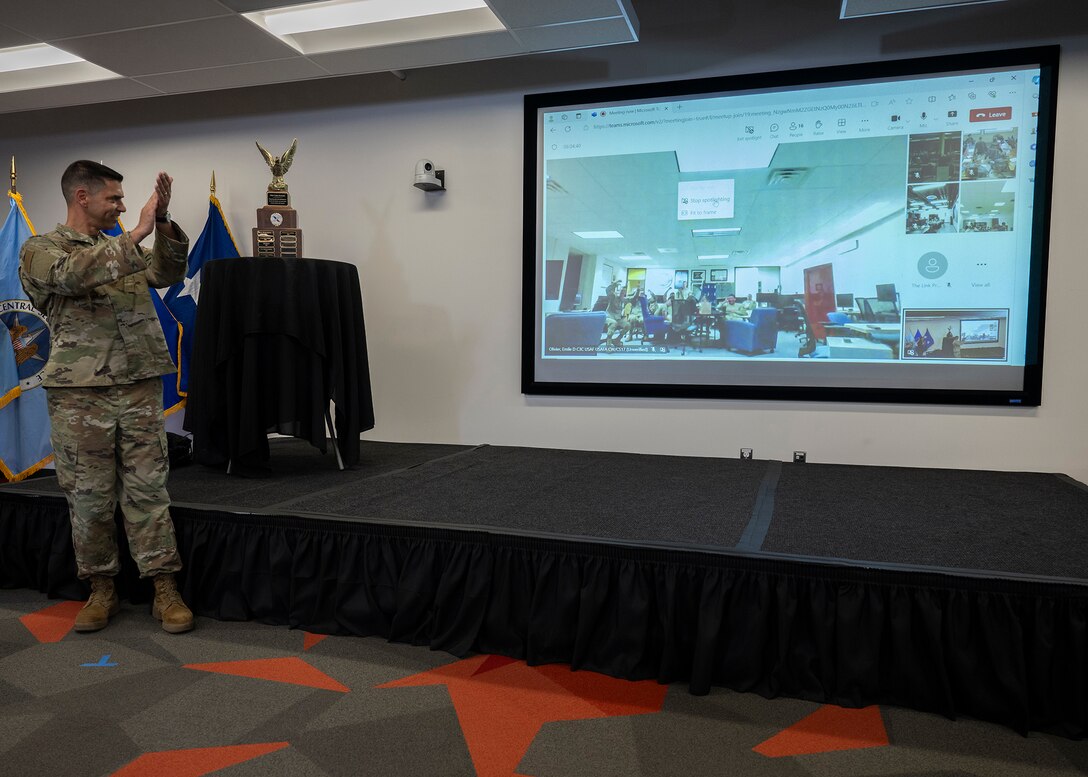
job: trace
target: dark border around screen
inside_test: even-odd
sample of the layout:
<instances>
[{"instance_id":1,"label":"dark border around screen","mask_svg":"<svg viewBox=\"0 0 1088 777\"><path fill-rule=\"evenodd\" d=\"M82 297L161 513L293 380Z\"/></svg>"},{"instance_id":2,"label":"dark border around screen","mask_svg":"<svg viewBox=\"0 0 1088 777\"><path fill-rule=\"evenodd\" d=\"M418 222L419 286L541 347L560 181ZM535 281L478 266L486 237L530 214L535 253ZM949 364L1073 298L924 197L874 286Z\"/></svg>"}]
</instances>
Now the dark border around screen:
<instances>
[{"instance_id":1,"label":"dark border around screen","mask_svg":"<svg viewBox=\"0 0 1088 777\"><path fill-rule=\"evenodd\" d=\"M973 52L945 56L884 61L805 69L533 94L524 97L522 390L529 395L570 396L772 400L868 403L1024 406L1037 406L1041 403L1044 323L1052 188L1059 46L1046 46L1001 51ZM819 85L833 86L884 78L923 76L936 73L1020 66L1040 66L1037 156L1043 163L1035 169L1025 353L1021 390L995 390L879 387L602 382L570 382L540 379L536 373L538 311L537 264L538 204L538 152L537 111L554 106L658 99L673 95L696 96L702 93L722 93Z\"/></svg>"}]
</instances>

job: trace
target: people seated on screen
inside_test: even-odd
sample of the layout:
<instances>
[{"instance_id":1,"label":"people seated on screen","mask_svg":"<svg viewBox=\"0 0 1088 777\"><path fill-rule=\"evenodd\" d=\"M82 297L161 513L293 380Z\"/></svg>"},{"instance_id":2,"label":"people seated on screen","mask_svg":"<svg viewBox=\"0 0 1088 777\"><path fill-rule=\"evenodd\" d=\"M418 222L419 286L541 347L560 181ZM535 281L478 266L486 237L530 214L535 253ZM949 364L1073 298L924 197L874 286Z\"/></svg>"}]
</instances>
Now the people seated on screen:
<instances>
[{"instance_id":1,"label":"people seated on screen","mask_svg":"<svg viewBox=\"0 0 1088 777\"><path fill-rule=\"evenodd\" d=\"M623 338L630 330L630 321L624 314L624 309L626 302L622 289L622 281L616 280L609 284L606 290L607 303L605 309L606 316L605 323L605 344L610 347L621 348Z\"/></svg>"},{"instance_id":2,"label":"people seated on screen","mask_svg":"<svg viewBox=\"0 0 1088 777\"><path fill-rule=\"evenodd\" d=\"M747 320L752 308L754 308L754 302L750 307L746 304L752 301L749 299L742 301L738 300L736 296L731 295L726 298L725 302L719 305L719 312L724 313L727 320Z\"/></svg>"},{"instance_id":3,"label":"people seated on screen","mask_svg":"<svg viewBox=\"0 0 1088 777\"><path fill-rule=\"evenodd\" d=\"M629 327L624 339L629 340L635 339L638 334L644 331L643 311L640 299L641 300L644 296L641 286L636 286L628 296L624 308Z\"/></svg>"},{"instance_id":4,"label":"people seated on screen","mask_svg":"<svg viewBox=\"0 0 1088 777\"><path fill-rule=\"evenodd\" d=\"M676 297L674 289L669 289L663 296L659 298L660 300L656 314L665 316L666 322L671 321L673 303Z\"/></svg>"},{"instance_id":5,"label":"people seated on screen","mask_svg":"<svg viewBox=\"0 0 1088 777\"><path fill-rule=\"evenodd\" d=\"M1009 226L1007 222L994 219L988 221L969 219L964 222L963 232L986 232L1009 231Z\"/></svg>"},{"instance_id":6,"label":"people seated on screen","mask_svg":"<svg viewBox=\"0 0 1088 777\"><path fill-rule=\"evenodd\" d=\"M664 316L668 316L670 307L663 296L652 294L647 294L648 302L648 309L651 315Z\"/></svg>"},{"instance_id":7,"label":"people seated on screen","mask_svg":"<svg viewBox=\"0 0 1088 777\"><path fill-rule=\"evenodd\" d=\"M1014 135L1007 136L1000 134L996 134L988 140L984 138L976 139L970 136L966 139L962 159L962 179L1009 178L1015 176L1016 161L1016 139Z\"/></svg>"}]
</instances>

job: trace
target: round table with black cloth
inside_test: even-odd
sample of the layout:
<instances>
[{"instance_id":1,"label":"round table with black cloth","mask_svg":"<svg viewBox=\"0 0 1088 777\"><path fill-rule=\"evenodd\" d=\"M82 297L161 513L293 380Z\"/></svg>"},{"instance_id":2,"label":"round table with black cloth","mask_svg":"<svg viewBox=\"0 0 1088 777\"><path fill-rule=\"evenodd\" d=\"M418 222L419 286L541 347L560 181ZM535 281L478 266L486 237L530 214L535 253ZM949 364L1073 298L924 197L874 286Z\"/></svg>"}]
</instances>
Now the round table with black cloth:
<instances>
[{"instance_id":1,"label":"round table with black cloth","mask_svg":"<svg viewBox=\"0 0 1088 777\"><path fill-rule=\"evenodd\" d=\"M359 279L355 265L320 259L237 258L212 261L203 267L184 428L193 433L194 458L202 464L220 467L230 464L231 474L260 475L268 472L268 432L278 432L307 440L321 451L327 452L325 419L330 400L334 405L337 446L345 468L359 462L359 433L374 427L374 418Z\"/></svg>"}]
</instances>

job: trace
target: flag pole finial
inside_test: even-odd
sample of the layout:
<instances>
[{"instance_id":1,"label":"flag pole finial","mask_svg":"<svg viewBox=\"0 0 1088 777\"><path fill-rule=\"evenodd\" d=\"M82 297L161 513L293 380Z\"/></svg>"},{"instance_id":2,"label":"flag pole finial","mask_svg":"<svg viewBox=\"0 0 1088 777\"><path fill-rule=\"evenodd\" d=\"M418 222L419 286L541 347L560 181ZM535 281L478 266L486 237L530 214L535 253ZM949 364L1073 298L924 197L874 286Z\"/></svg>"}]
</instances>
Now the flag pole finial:
<instances>
[{"instance_id":1,"label":"flag pole finial","mask_svg":"<svg viewBox=\"0 0 1088 777\"><path fill-rule=\"evenodd\" d=\"M17 192L17 176L15 156L13 155L11 159L10 184L10 189L13 193Z\"/></svg>"},{"instance_id":2,"label":"flag pole finial","mask_svg":"<svg viewBox=\"0 0 1088 777\"><path fill-rule=\"evenodd\" d=\"M213 169L211 174L210 189L210 194L214 197L216 190L215 173Z\"/></svg>"}]
</instances>

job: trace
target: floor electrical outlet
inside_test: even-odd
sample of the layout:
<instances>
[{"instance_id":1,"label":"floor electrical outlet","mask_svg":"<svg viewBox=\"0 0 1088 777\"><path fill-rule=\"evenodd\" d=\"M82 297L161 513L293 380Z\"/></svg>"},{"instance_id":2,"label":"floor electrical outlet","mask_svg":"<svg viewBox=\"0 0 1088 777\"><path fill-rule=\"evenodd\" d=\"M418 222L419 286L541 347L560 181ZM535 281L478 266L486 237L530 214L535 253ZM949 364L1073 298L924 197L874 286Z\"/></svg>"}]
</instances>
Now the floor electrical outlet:
<instances>
[{"instance_id":1,"label":"floor electrical outlet","mask_svg":"<svg viewBox=\"0 0 1088 777\"><path fill-rule=\"evenodd\" d=\"M749 448L740 448L740 458L743 460L751 460L753 457L753 449Z\"/></svg>"},{"instance_id":2,"label":"floor electrical outlet","mask_svg":"<svg viewBox=\"0 0 1088 777\"><path fill-rule=\"evenodd\" d=\"M793 462L796 463L802 464L806 462L806 452L802 451L794 451L793 456Z\"/></svg>"}]
</instances>

